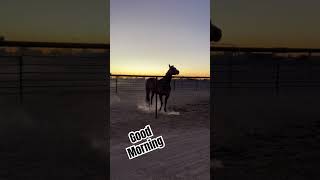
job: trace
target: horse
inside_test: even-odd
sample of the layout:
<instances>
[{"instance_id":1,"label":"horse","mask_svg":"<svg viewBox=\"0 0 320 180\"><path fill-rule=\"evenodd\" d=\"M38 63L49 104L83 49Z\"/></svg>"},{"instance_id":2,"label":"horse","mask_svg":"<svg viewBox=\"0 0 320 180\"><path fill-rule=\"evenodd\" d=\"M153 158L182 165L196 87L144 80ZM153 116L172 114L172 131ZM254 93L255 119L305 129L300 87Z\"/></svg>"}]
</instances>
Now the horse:
<instances>
[{"instance_id":1,"label":"horse","mask_svg":"<svg viewBox=\"0 0 320 180\"><path fill-rule=\"evenodd\" d=\"M210 42L212 41L216 42L220 41L221 37L222 37L222 33L221 29L211 23L211 20L210 23Z\"/></svg>"},{"instance_id":2,"label":"horse","mask_svg":"<svg viewBox=\"0 0 320 180\"><path fill-rule=\"evenodd\" d=\"M159 80L158 80L155 78L149 78L147 79L145 84L146 92L146 101L149 105L150 107L150 103L152 106L152 102L154 94L159 95L159 98L161 102L161 105L159 111L161 111L163 104L163 102L162 97L165 96L165 102L164 109L165 113L167 111L166 107L168 98L169 98L171 90L171 85L170 87L171 80L173 75L177 75L179 74L179 70L177 70L172 64L172 67L169 63L169 69L164 77ZM150 101L150 92L152 93L151 98L151 104Z\"/></svg>"}]
</instances>

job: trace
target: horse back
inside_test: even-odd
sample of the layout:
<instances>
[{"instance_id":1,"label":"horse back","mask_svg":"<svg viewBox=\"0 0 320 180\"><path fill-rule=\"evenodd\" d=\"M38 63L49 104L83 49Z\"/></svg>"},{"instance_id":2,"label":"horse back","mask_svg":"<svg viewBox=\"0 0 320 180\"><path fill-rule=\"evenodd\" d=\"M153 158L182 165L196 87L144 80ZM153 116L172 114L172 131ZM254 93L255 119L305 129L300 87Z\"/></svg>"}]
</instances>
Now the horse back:
<instances>
[{"instance_id":1,"label":"horse back","mask_svg":"<svg viewBox=\"0 0 320 180\"><path fill-rule=\"evenodd\" d=\"M151 89L152 91L156 91L157 83L157 82L156 78L148 78L146 82L146 89Z\"/></svg>"}]
</instances>

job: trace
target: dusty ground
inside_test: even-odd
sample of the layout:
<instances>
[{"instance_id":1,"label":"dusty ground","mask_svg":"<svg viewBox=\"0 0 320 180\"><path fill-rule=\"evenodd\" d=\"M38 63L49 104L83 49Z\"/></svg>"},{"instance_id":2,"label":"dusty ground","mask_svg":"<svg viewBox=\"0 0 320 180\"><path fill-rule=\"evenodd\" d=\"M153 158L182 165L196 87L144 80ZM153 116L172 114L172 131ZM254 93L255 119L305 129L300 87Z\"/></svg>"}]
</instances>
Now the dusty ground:
<instances>
[{"instance_id":1,"label":"dusty ground","mask_svg":"<svg viewBox=\"0 0 320 180\"><path fill-rule=\"evenodd\" d=\"M129 177L132 179L151 179L155 180L160 179L167 180L172 179L199 179L204 180L210 178L210 137L209 104L209 90L194 91L195 90L177 90L173 92L168 102L168 107L169 113L160 113L158 119L155 120L153 108L151 111L144 103L145 95L143 90L133 92L121 90L118 95L111 93L111 151L110 155L111 161L111 180L125 180ZM165 148L151 152L147 154L131 160L128 159L125 148L131 144L127 136L129 131L142 129L146 124L150 124L155 136L162 135L166 144Z\"/></svg>"},{"instance_id":2,"label":"dusty ground","mask_svg":"<svg viewBox=\"0 0 320 180\"><path fill-rule=\"evenodd\" d=\"M25 180L62 179L66 179L70 180L75 179L97 179L102 180L106 179L107 160L106 151L106 143L104 138L105 126L107 122L108 113L107 115L106 93L102 94L90 95L76 95L54 96L45 95L43 96L26 96L23 104L15 103L17 100L10 98L0 98L0 105L1 109L0 114L0 179L16 180L27 179Z\"/></svg>"},{"instance_id":3,"label":"dusty ground","mask_svg":"<svg viewBox=\"0 0 320 180\"><path fill-rule=\"evenodd\" d=\"M282 95L278 97L274 96L224 96L216 97L214 102L213 137L213 144L211 148L215 160L217 159L213 173L215 179L223 180L240 179L261 179L265 180L278 179L295 179L299 180L306 179L318 179L320 175L318 169L320 158L319 152L320 150L319 137L320 132L319 127L320 123L319 106L320 98L312 95L303 95L287 96Z\"/></svg>"}]
</instances>

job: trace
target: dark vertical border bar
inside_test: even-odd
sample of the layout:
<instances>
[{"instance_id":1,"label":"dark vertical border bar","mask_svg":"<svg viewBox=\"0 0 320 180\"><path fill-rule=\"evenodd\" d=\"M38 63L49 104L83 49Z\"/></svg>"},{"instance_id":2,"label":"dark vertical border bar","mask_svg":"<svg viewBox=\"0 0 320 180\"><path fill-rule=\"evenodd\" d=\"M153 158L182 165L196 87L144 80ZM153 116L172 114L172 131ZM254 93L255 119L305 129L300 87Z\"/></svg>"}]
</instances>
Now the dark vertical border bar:
<instances>
[{"instance_id":1,"label":"dark vertical border bar","mask_svg":"<svg viewBox=\"0 0 320 180\"><path fill-rule=\"evenodd\" d=\"M109 41L108 47L109 51L108 58L109 56L108 61L107 66L108 64L107 75L107 106L106 104L107 110L106 109L107 114L106 125L106 129L104 134L106 134L106 156L107 156L106 161L107 166L106 173L106 179L110 179L111 175L110 169L111 165L110 160L110 124L111 120L110 111L110 87L111 75L110 66L111 56L110 45L111 41ZM110 27L110 0L108 0L106 5L109 7L109 9L107 10L109 14L108 15L108 20L109 26L108 24L109 30L109 34L105 35L107 40L109 36L109 40L111 39Z\"/></svg>"}]
</instances>

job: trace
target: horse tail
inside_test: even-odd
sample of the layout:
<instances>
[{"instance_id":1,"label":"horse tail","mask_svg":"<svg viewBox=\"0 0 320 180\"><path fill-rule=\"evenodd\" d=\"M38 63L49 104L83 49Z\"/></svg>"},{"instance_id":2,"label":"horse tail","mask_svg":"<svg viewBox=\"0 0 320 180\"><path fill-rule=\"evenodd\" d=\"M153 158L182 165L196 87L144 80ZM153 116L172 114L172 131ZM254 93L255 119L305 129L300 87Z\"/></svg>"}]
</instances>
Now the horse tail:
<instances>
[{"instance_id":1,"label":"horse tail","mask_svg":"<svg viewBox=\"0 0 320 180\"><path fill-rule=\"evenodd\" d=\"M145 87L146 89L146 102L149 103L150 101L150 90L151 90L149 86L149 85L148 81L149 82L147 79Z\"/></svg>"}]
</instances>

